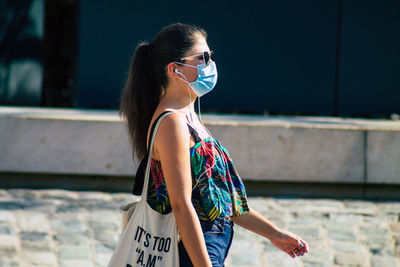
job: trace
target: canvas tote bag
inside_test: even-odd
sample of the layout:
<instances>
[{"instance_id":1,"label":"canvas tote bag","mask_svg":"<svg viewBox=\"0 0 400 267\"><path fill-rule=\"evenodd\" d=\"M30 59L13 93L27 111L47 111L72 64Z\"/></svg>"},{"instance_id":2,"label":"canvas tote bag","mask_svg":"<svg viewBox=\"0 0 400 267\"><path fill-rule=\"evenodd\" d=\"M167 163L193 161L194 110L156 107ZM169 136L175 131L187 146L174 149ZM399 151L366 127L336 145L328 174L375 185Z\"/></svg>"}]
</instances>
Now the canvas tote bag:
<instances>
[{"instance_id":1,"label":"canvas tote bag","mask_svg":"<svg viewBox=\"0 0 400 267\"><path fill-rule=\"evenodd\" d=\"M163 118L171 112L162 115L157 122L153 133L151 137L149 152L145 174L145 178L141 198L133 212L133 213L121 236L117 246L107 266L110 267L134 267L138 266L145 267L175 267L179 266L178 242L178 232L175 217L173 212L163 215L152 209L147 203L147 195L150 170L150 164L154 139L159 125Z\"/></svg>"}]
</instances>

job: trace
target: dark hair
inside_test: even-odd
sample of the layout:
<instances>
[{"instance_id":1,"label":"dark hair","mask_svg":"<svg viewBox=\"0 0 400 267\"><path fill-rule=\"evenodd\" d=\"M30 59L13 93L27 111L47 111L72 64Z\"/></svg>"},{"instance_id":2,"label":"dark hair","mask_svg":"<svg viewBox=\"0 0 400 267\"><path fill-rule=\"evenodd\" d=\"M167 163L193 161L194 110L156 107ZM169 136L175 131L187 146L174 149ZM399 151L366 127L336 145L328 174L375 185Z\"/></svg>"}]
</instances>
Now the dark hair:
<instances>
[{"instance_id":1,"label":"dark hair","mask_svg":"<svg viewBox=\"0 0 400 267\"><path fill-rule=\"evenodd\" d=\"M147 151L146 145L148 128L161 96L168 84L168 79L166 67L170 62L177 61L184 56L185 53L192 48L199 36L206 38L208 36L203 29L193 26L179 23L170 25L165 27L157 34L152 43L142 42L138 44L131 62L128 77L122 93L120 107L119 115L126 120L130 139L133 149L132 153L136 152L139 159L143 157Z\"/></svg>"}]
</instances>

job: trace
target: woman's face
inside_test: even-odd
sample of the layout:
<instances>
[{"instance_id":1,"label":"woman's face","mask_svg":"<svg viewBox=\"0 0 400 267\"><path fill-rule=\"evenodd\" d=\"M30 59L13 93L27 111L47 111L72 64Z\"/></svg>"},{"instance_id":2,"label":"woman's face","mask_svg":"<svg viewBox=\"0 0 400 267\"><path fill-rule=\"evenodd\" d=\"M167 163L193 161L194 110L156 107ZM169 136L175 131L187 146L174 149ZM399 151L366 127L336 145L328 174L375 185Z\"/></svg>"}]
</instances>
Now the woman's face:
<instances>
[{"instance_id":1,"label":"woman's face","mask_svg":"<svg viewBox=\"0 0 400 267\"><path fill-rule=\"evenodd\" d=\"M182 62L185 64L193 66L195 66L193 67L177 64L177 67L179 71L185 75L188 82L192 82L196 80L197 78L197 68L195 68L197 65L204 64L203 56L201 54L204 52L209 52L210 54L210 50L207 43L205 38L201 36L199 36L196 41L192 48L188 51L186 53L183 57L183 58L188 57ZM189 57L193 55L197 55L198 56L191 57Z\"/></svg>"}]
</instances>

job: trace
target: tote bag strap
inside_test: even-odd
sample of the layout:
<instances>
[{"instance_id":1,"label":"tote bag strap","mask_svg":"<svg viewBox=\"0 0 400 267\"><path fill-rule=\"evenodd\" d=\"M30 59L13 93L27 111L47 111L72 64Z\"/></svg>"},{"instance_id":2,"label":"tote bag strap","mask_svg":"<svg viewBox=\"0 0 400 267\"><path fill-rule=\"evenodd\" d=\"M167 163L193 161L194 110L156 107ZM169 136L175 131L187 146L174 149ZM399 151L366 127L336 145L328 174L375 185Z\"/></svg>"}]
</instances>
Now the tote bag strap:
<instances>
[{"instance_id":1,"label":"tote bag strap","mask_svg":"<svg viewBox=\"0 0 400 267\"><path fill-rule=\"evenodd\" d=\"M151 134L150 138L149 149L145 173L144 179L144 183L142 192L141 197L141 201L147 201L147 195L148 187L150 172L151 159L152 157L153 145L157 130L163 118L171 113L174 113L171 111L167 112L165 112L161 114L159 118L156 121L151 130Z\"/></svg>"}]
</instances>

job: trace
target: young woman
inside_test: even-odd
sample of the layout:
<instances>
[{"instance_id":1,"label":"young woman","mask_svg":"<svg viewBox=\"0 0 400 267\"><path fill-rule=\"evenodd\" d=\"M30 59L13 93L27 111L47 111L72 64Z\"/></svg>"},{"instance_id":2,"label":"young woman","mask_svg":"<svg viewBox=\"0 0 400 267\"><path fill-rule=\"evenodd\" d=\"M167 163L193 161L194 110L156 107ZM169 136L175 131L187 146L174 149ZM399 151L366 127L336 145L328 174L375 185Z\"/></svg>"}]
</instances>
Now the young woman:
<instances>
[{"instance_id":1,"label":"young woman","mask_svg":"<svg viewBox=\"0 0 400 267\"><path fill-rule=\"evenodd\" d=\"M194 108L195 99L214 89L217 79L217 71L213 54L210 50L206 40L207 34L203 29L183 24L172 24L162 29L151 43L140 43L137 47L131 63L128 79L121 98L120 115L126 119L130 137L138 158L146 157L150 130L156 119L166 112L171 112L162 121L156 134L151 162L151 176L148 193L148 203L154 209L163 214L173 211L175 216L182 242L179 242L180 266L223 266L232 240L234 223L268 238L274 245L292 257L302 256L309 250L306 242L292 233L281 230L248 206L245 189L241 179L235 169L228 151L212 136L196 114Z\"/></svg>"}]
</instances>

